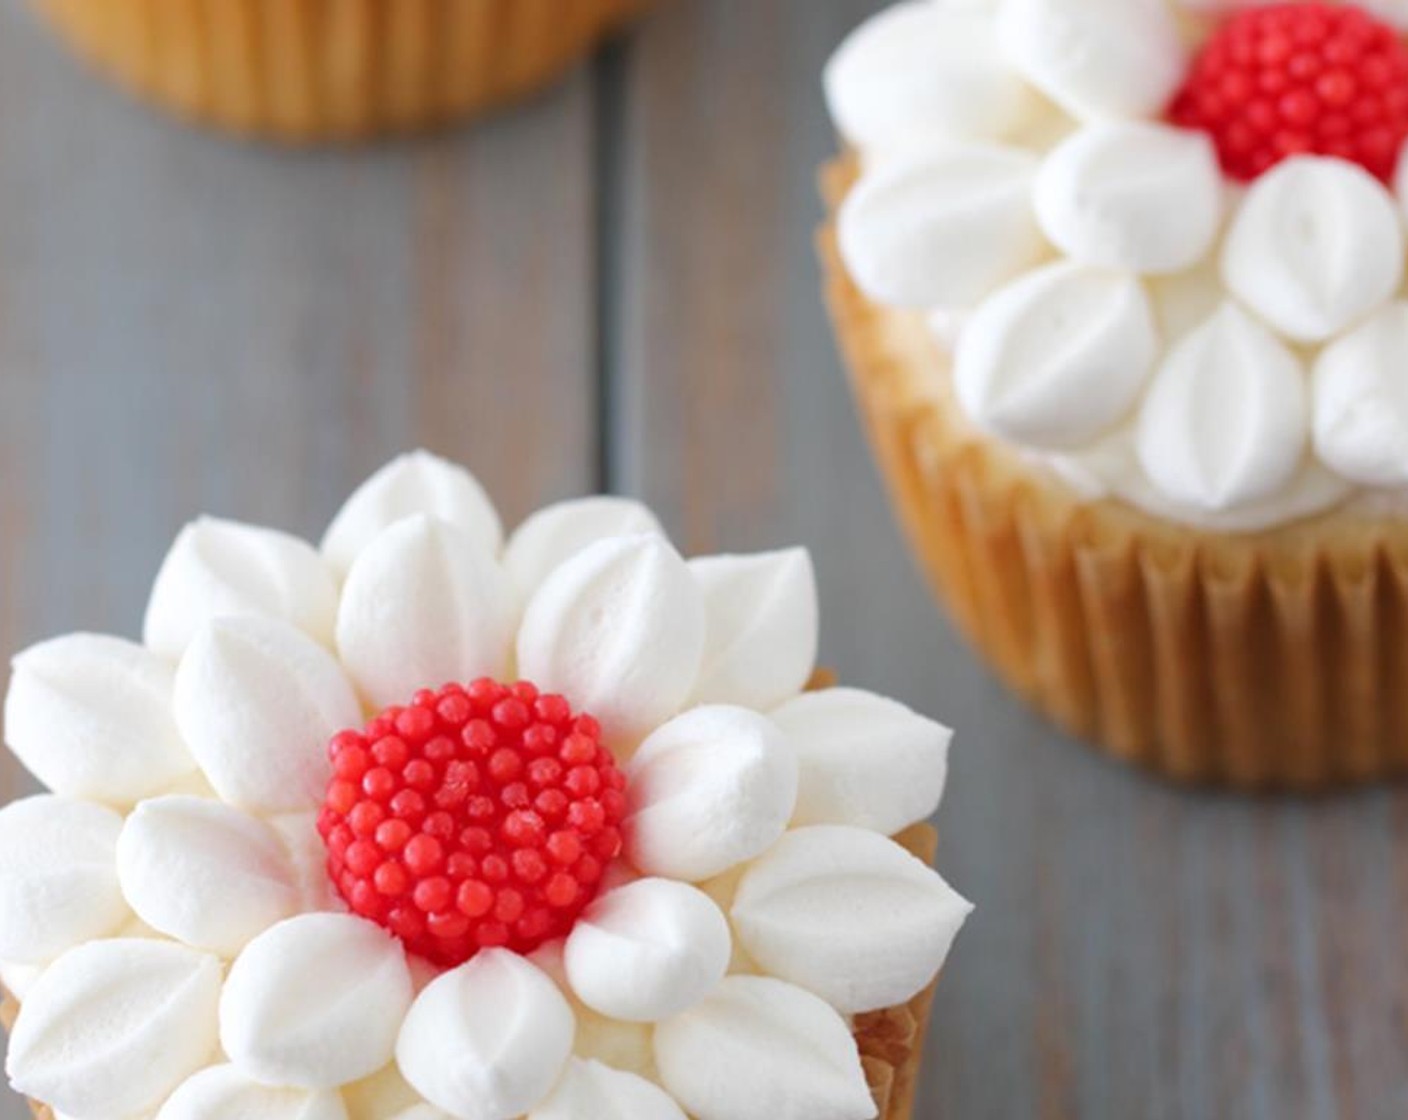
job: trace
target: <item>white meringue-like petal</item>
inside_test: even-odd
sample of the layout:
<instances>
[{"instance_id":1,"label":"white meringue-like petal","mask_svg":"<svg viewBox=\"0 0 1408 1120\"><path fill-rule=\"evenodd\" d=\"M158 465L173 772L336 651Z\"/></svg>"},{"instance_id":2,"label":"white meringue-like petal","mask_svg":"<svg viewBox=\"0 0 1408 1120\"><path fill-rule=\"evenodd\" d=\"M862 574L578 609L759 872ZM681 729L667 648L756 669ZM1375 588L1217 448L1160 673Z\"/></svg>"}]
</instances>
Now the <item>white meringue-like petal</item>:
<instances>
[{"instance_id":1,"label":"white meringue-like petal","mask_svg":"<svg viewBox=\"0 0 1408 1120\"><path fill-rule=\"evenodd\" d=\"M730 976L708 998L685 1013L656 1027L655 1053L663 1085L695 1120L869 1120L878 1115L852 1034L845 1020L827 1003L800 988L770 977Z\"/></svg>"},{"instance_id":2,"label":"white meringue-like petal","mask_svg":"<svg viewBox=\"0 0 1408 1120\"><path fill-rule=\"evenodd\" d=\"M903 1004L932 982L972 907L931 868L890 839L869 830L827 825L794 830L743 872L730 913L742 947L766 971L821 996L843 1013L855 1014Z\"/></svg>"},{"instance_id":3,"label":"white meringue-like petal","mask_svg":"<svg viewBox=\"0 0 1408 1120\"><path fill-rule=\"evenodd\" d=\"M504 949L483 950L466 964L437 978L419 996L405 1019L395 1053L403 1076L423 1097L460 1120L512 1120L539 1105L562 1075L572 1049L574 1029L572 1012L564 996L548 976L524 958Z\"/></svg>"},{"instance_id":4,"label":"white meringue-like petal","mask_svg":"<svg viewBox=\"0 0 1408 1120\"><path fill-rule=\"evenodd\" d=\"M847 197L839 212L837 229L839 249L856 284L871 298L883 304L922 309L969 305L1040 260L1045 250L1032 207L1032 185L1039 163L1029 152L992 145L966 144L949 147L885 165L865 175Z\"/></svg>"},{"instance_id":5,"label":"white meringue-like petal","mask_svg":"<svg viewBox=\"0 0 1408 1120\"><path fill-rule=\"evenodd\" d=\"M504 565L522 601L526 602L556 568L591 545L609 538L653 533L664 537L665 533L655 516L645 505L633 499L602 495L560 502L543 508L526 519L511 536L504 552Z\"/></svg>"},{"instance_id":6,"label":"white meringue-like petal","mask_svg":"<svg viewBox=\"0 0 1408 1120\"><path fill-rule=\"evenodd\" d=\"M1043 230L1051 241L1071 258L1086 263L1147 274L1170 274L1190 267L1211 251L1220 227L1224 186L1216 152L1208 135L1153 123L1096 123L1083 129L1051 151L1043 164L1034 184L1035 209Z\"/></svg>"},{"instance_id":7,"label":"white meringue-like petal","mask_svg":"<svg viewBox=\"0 0 1408 1120\"><path fill-rule=\"evenodd\" d=\"M1001 0L997 16L1000 37L1008 56L1030 82L1077 118L1101 120L1160 116L1187 72L1178 28L1164 0Z\"/></svg>"},{"instance_id":8,"label":"white meringue-like petal","mask_svg":"<svg viewBox=\"0 0 1408 1120\"><path fill-rule=\"evenodd\" d=\"M342 1095L350 1120L449 1120L446 1114L423 1101L419 1094L406 1082L394 1061L371 1076L343 1088Z\"/></svg>"},{"instance_id":9,"label":"white meringue-like petal","mask_svg":"<svg viewBox=\"0 0 1408 1120\"><path fill-rule=\"evenodd\" d=\"M491 555L497 555L502 545L503 533L499 516L481 484L466 469L423 450L400 456L378 470L351 495L334 518L322 540L322 553L339 574L346 575L361 552L395 522L413 515L428 515L455 525Z\"/></svg>"},{"instance_id":10,"label":"white meringue-like petal","mask_svg":"<svg viewBox=\"0 0 1408 1120\"><path fill-rule=\"evenodd\" d=\"M176 1090L157 1113L156 1120L347 1120L347 1112L339 1095L334 1091L327 1090L312 1092L296 1089L268 1087L251 1080L228 1063L209 1067L193 1075Z\"/></svg>"},{"instance_id":11,"label":"white meringue-like petal","mask_svg":"<svg viewBox=\"0 0 1408 1120\"><path fill-rule=\"evenodd\" d=\"M362 711L351 686L332 655L287 624L271 619L247 617L212 620L195 636L177 672L173 706L177 723L207 778L223 800L255 812L283 812L320 806L330 771L325 749L333 733L361 724Z\"/></svg>"},{"instance_id":12,"label":"white meringue-like petal","mask_svg":"<svg viewBox=\"0 0 1408 1120\"><path fill-rule=\"evenodd\" d=\"M460 527L430 516L418 515L398 521L362 550L347 576L337 622L337 645L344 664L365 697L377 707L406 702L420 688L504 674L512 638L513 594L507 577L491 553Z\"/></svg>"},{"instance_id":13,"label":"white meringue-like petal","mask_svg":"<svg viewBox=\"0 0 1408 1120\"><path fill-rule=\"evenodd\" d=\"M765 711L800 693L815 671L818 641L819 611L815 573L809 552L802 548L750 555L723 555L693 559L688 565L703 591L707 615L705 652L699 678L692 697L694 704L730 703Z\"/></svg>"},{"instance_id":14,"label":"white meringue-like petal","mask_svg":"<svg viewBox=\"0 0 1408 1120\"><path fill-rule=\"evenodd\" d=\"M658 1086L634 1074L614 1069L599 1062L583 1060L575 1057L570 1060L563 1076L549 1097L529 1113L527 1120L686 1120L685 1115L676 1102Z\"/></svg>"},{"instance_id":15,"label":"white meringue-like petal","mask_svg":"<svg viewBox=\"0 0 1408 1120\"><path fill-rule=\"evenodd\" d=\"M569 983L564 962L565 943L562 938L541 946L527 958L552 979L567 998L576 1022L576 1031L573 1048L573 1054L584 1060L596 1061L616 1069L646 1077L654 1078L654 1062L652 1050L653 1024L628 1021L607 1017L591 1009L577 998Z\"/></svg>"},{"instance_id":16,"label":"white meringue-like petal","mask_svg":"<svg viewBox=\"0 0 1408 1120\"><path fill-rule=\"evenodd\" d=\"M1224 510L1272 495L1288 482L1301 464L1308 441L1308 406L1305 374L1297 357L1259 323L1229 301L1203 326L1180 342L1165 359L1142 406L1137 429L1137 450L1140 462L1153 483L1172 499L1197 509Z\"/></svg>"},{"instance_id":17,"label":"white meringue-like petal","mask_svg":"<svg viewBox=\"0 0 1408 1120\"><path fill-rule=\"evenodd\" d=\"M179 658L203 624L215 618L250 615L270 617L292 623L322 645L331 644L338 595L332 572L315 549L302 540L274 530L206 517L184 527L163 563L153 587L144 622L145 645L167 658Z\"/></svg>"},{"instance_id":18,"label":"white meringue-like petal","mask_svg":"<svg viewBox=\"0 0 1408 1120\"><path fill-rule=\"evenodd\" d=\"M703 657L706 625L703 594L688 567L667 541L654 534L600 540L557 568L529 601L517 640L519 673L546 691L563 694L577 711L587 711L601 723L607 742L617 749L626 748L681 709L695 685Z\"/></svg>"},{"instance_id":19,"label":"white meringue-like petal","mask_svg":"<svg viewBox=\"0 0 1408 1120\"><path fill-rule=\"evenodd\" d=\"M296 911L300 900L290 860L277 834L265 822L220 802L186 796L171 796L141 802L127 819L117 843L117 873L125 897L139 917L156 930L186 944L227 957L233 956L252 938Z\"/></svg>"},{"instance_id":20,"label":"white meringue-like petal","mask_svg":"<svg viewBox=\"0 0 1408 1120\"><path fill-rule=\"evenodd\" d=\"M90 942L67 953L46 970L27 995L11 1036L6 1071L15 1090L76 1117L136 1116L156 1109L181 1082L209 1061L216 1049L216 1015L221 973L218 958L169 942L121 939Z\"/></svg>"},{"instance_id":21,"label":"white meringue-like petal","mask_svg":"<svg viewBox=\"0 0 1408 1120\"><path fill-rule=\"evenodd\" d=\"M97 804L74 799L43 795L16 801L0 809L0 958L8 962L35 965L46 963L77 944L115 933L131 915L119 889L114 859L122 822L120 814Z\"/></svg>"},{"instance_id":22,"label":"white meringue-like petal","mask_svg":"<svg viewBox=\"0 0 1408 1120\"><path fill-rule=\"evenodd\" d=\"M797 757L786 737L769 718L747 709L722 705L694 708L659 728L644 741L627 768L630 811L625 823L627 857L644 874L699 883L765 851L781 837L796 805L799 776Z\"/></svg>"},{"instance_id":23,"label":"white meringue-like petal","mask_svg":"<svg viewBox=\"0 0 1408 1120\"><path fill-rule=\"evenodd\" d=\"M1322 461L1343 477L1370 487L1408 487L1408 302L1394 302L1353 331L1324 348L1315 364L1313 380L1313 429L1315 450Z\"/></svg>"},{"instance_id":24,"label":"white meringue-like petal","mask_svg":"<svg viewBox=\"0 0 1408 1120\"><path fill-rule=\"evenodd\" d=\"M140 646L117 638L88 634L75 634L34 645L15 658L4 713L6 743L25 767L54 792L126 807L193 772L197 766L182 742L170 712L174 673L169 663Z\"/></svg>"},{"instance_id":25,"label":"white meringue-like petal","mask_svg":"<svg viewBox=\"0 0 1408 1120\"><path fill-rule=\"evenodd\" d=\"M1404 241L1401 219L1387 190L1363 168L1341 159L1305 156L1288 159L1257 179L1248 190L1226 238L1221 262L1226 287L1277 330L1295 341L1318 342L1334 336L1390 299L1404 276Z\"/></svg>"},{"instance_id":26,"label":"white meringue-like petal","mask_svg":"<svg viewBox=\"0 0 1408 1120\"><path fill-rule=\"evenodd\" d=\"M44 971L44 966L10 961L0 961L0 986L16 1000L23 1001Z\"/></svg>"},{"instance_id":27,"label":"white meringue-like petal","mask_svg":"<svg viewBox=\"0 0 1408 1120\"><path fill-rule=\"evenodd\" d=\"M1158 334L1148 296L1133 274L1065 261L1033 272L994 294L978 308L962 332L955 356L954 384L960 402L974 423L1004 439L1036 449L1060 451L1086 445L1130 412L1148 376L1158 347Z\"/></svg>"},{"instance_id":28,"label":"white meringue-like petal","mask_svg":"<svg viewBox=\"0 0 1408 1120\"><path fill-rule=\"evenodd\" d=\"M603 1015L627 1021L652 1022L678 1014L700 1000L725 977L731 956L731 938L726 918L710 898L692 886L664 879L646 878L612 890L596 899L578 920L565 942L564 965L570 988L584 1004Z\"/></svg>"},{"instance_id":29,"label":"white meringue-like petal","mask_svg":"<svg viewBox=\"0 0 1408 1120\"><path fill-rule=\"evenodd\" d=\"M829 688L801 695L771 713L771 718L790 740L800 762L799 792L793 822L797 825L832 824L851 825L890 835L929 817L937 808L945 786L951 730L896 701L865 691L847 688Z\"/></svg>"},{"instance_id":30,"label":"white meringue-like petal","mask_svg":"<svg viewBox=\"0 0 1408 1120\"><path fill-rule=\"evenodd\" d=\"M297 912L343 911L347 907L336 890L327 869L328 850L317 830L318 811L306 811L271 816L266 820L281 841L291 869L298 900Z\"/></svg>"},{"instance_id":31,"label":"white meringue-like petal","mask_svg":"<svg viewBox=\"0 0 1408 1120\"><path fill-rule=\"evenodd\" d=\"M281 922L249 943L230 969L219 1007L220 1037L225 1053L241 1072L261 1083L310 1089L332 1088L366 1077L385 1066L393 1056L397 1035L413 997L411 976L402 945L379 926L350 914L307 914Z\"/></svg>"}]
</instances>

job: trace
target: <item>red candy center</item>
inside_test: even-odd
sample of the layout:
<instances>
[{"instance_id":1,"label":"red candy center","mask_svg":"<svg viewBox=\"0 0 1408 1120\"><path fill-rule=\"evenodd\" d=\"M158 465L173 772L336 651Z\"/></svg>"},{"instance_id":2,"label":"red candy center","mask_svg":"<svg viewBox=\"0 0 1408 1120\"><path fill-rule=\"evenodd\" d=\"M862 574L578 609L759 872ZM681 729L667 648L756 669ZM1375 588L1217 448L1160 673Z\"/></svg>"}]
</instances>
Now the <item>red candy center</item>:
<instances>
[{"instance_id":1,"label":"red candy center","mask_svg":"<svg viewBox=\"0 0 1408 1120\"><path fill-rule=\"evenodd\" d=\"M482 680L418 693L408 706L387 708L363 729L340 732L328 745L333 771L318 826L329 853L329 875L353 911L388 928L413 952L447 968L462 964L482 948L504 946L524 954L566 933L599 890L605 866L621 851L626 779L601 743L599 724L588 715L573 713L562 696L542 695L528 682L506 685Z\"/></svg>"},{"instance_id":2,"label":"red candy center","mask_svg":"<svg viewBox=\"0 0 1408 1120\"><path fill-rule=\"evenodd\" d=\"M1254 8L1231 15L1204 46L1168 113L1173 124L1206 131L1214 139L1224 171L1233 178L1249 182L1287 157L1299 154L1334 156L1359 164L1385 183L1391 182L1408 130L1408 46L1393 28L1353 5L1301 2Z\"/></svg>"}]
</instances>

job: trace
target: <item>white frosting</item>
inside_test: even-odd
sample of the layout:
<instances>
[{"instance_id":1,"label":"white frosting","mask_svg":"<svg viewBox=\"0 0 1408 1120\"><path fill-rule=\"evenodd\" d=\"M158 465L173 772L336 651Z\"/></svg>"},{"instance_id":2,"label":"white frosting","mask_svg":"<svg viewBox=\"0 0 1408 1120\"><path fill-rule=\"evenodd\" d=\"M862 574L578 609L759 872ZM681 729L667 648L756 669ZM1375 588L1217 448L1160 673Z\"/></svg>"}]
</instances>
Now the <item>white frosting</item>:
<instances>
[{"instance_id":1,"label":"white frosting","mask_svg":"<svg viewBox=\"0 0 1408 1120\"><path fill-rule=\"evenodd\" d=\"M527 960L505 949L483 950L466 964L439 977L420 994L406 1017L395 1052L403 1076L423 1097L459 1120L512 1120L537 1106L558 1082L572 1049L574 1027L571 1008L549 977Z\"/></svg>"},{"instance_id":2,"label":"white frosting","mask_svg":"<svg viewBox=\"0 0 1408 1120\"><path fill-rule=\"evenodd\" d=\"M549 1097L529 1113L527 1120L686 1120L685 1115L673 1099L655 1085L639 1076L614 1069L601 1063L572 1058L560 1081Z\"/></svg>"},{"instance_id":3,"label":"white frosting","mask_svg":"<svg viewBox=\"0 0 1408 1120\"><path fill-rule=\"evenodd\" d=\"M1340 475L1368 486L1408 488L1408 336L1408 302L1390 304L1358 328L1326 347L1315 364L1313 384L1313 421L1314 445L1318 456Z\"/></svg>"},{"instance_id":4,"label":"white frosting","mask_svg":"<svg viewBox=\"0 0 1408 1120\"><path fill-rule=\"evenodd\" d=\"M347 1120L347 1112L339 1095L330 1091L309 1092L297 1089L267 1087L249 1079L231 1065L225 1064L210 1067L197 1073L182 1084L157 1113L156 1120Z\"/></svg>"},{"instance_id":5,"label":"white frosting","mask_svg":"<svg viewBox=\"0 0 1408 1120\"><path fill-rule=\"evenodd\" d=\"M798 825L847 824L892 836L936 811L945 786L951 730L897 702L869 692L846 688L832 688L801 695L771 713L771 718L790 740L800 762L800 783L793 822Z\"/></svg>"},{"instance_id":6,"label":"white frosting","mask_svg":"<svg viewBox=\"0 0 1408 1120\"><path fill-rule=\"evenodd\" d=\"M655 1051L662 1083L695 1120L871 1120L877 1113L849 1026L834 1009L814 995L777 979L731 975L700 1005L656 1027Z\"/></svg>"},{"instance_id":7,"label":"white frosting","mask_svg":"<svg viewBox=\"0 0 1408 1120\"><path fill-rule=\"evenodd\" d=\"M283 844L299 900L296 910L301 913L347 909L337 892L327 871L328 851L317 829L317 811L276 815L267 820Z\"/></svg>"},{"instance_id":8,"label":"white frosting","mask_svg":"<svg viewBox=\"0 0 1408 1120\"><path fill-rule=\"evenodd\" d=\"M754 961L771 974L813 991L845 1014L872 1011L905 1003L933 980L972 907L931 868L891 840L873 831L842 826L819 826L791 831L771 850L744 871L730 912L740 943Z\"/></svg>"},{"instance_id":9,"label":"white frosting","mask_svg":"<svg viewBox=\"0 0 1408 1120\"><path fill-rule=\"evenodd\" d=\"M44 966L3 960L0 964L0 985L17 1000L23 1001L44 971Z\"/></svg>"},{"instance_id":10,"label":"white frosting","mask_svg":"<svg viewBox=\"0 0 1408 1120\"><path fill-rule=\"evenodd\" d=\"M599 720L607 740L615 749L632 744L683 707L698 678L706 641L704 596L684 561L662 537L647 534L598 541L558 567L530 600L517 638L519 673L546 691L563 694L576 710L586 710Z\"/></svg>"},{"instance_id":11,"label":"white frosting","mask_svg":"<svg viewBox=\"0 0 1408 1120\"><path fill-rule=\"evenodd\" d=\"M371 1076L344 1088L342 1094L350 1120L445 1120L446 1114L425 1103L418 1093L408 1084L394 1061ZM423 1119L418 1113L423 1110L427 1113Z\"/></svg>"},{"instance_id":12,"label":"white frosting","mask_svg":"<svg viewBox=\"0 0 1408 1120\"><path fill-rule=\"evenodd\" d=\"M209 1061L216 1048L216 1013L221 971L217 958L173 943L148 940L94 940L67 953L50 966L28 992L11 1036L5 1069L15 1090L77 1117L130 1117L153 1111L187 1077Z\"/></svg>"},{"instance_id":13,"label":"white frosting","mask_svg":"<svg viewBox=\"0 0 1408 1120\"><path fill-rule=\"evenodd\" d=\"M504 564L521 600L526 601L558 566L591 545L608 538L651 533L665 535L653 513L641 503L632 499L604 495L567 501L548 506L532 515L512 534L504 553Z\"/></svg>"},{"instance_id":14,"label":"white frosting","mask_svg":"<svg viewBox=\"0 0 1408 1120\"><path fill-rule=\"evenodd\" d=\"M148 647L168 658L178 658L203 624L214 618L245 615L268 616L292 623L324 646L330 643L337 598L336 586L331 571L314 549L303 541L278 531L204 517L182 529L162 565L151 594L144 623L144 639Z\"/></svg>"},{"instance_id":15,"label":"white frosting","mask_svg":"<svg viewBox=\"0 0 1408 1120\"><path fill-rule=\"evenodd\" d=\"M120 891L114 864L114 854L123 820L116 812L93 803L53 796L35 796L11 803L0 810L0 958L13 964L42 965L79 943L112 934L131 916Z\"/></svg>"},{"instance_id":16,"label":"white frosting","mask_svg":"<svg viewBox=\"0 0 1408 1120\"><path fill-rule=\"evenodd\" d=\"M628 766L630 813L625 823L627 857L642 873L696 882L712 877L768 849L782 834L795 807L799 780L797 756L777 726L761 714L738 707L712 706L694 709L662 726L645 740Z\"/></svg>"},{"instance_id":17,"label":"white frosting","mask_svg":"<svg viewBox=\"0 0 1408 1120\"><path fill-rule=\"evenodd\" d=\"M307 914L279 923L249 943L230 969L219 1007L220 1039L224 1050L239 1071L261 1083L310 1089L332 1088L373 1074L391 1061L399 1029L413 998L411 976L401 944L379 926L348 914Z\"/></svg>"},{"instance_id":18,"label":"white frosting","mask_svg":"<svg viewBox=\"0 0 1408 1120\"><path fill-rule=\"evenodd\" d=\"M810 555L804 548L752 555L703 557L688 564L703 591L707 620L703 664L691 699L694 704L730 703L765 711L802 691L815 670L818 644L819 610L815 575Z\"/></svg>"},{"instance_id":19,"label":"white frosting","mask_svg":"<svg viewBox=\"0 0 1408 1120\"><path fill-rule=\"evenodd\" d=\"M950 146L879 168L865 176L845 200L838 218L838 241L856 282L872 298L892 305L921 308L969 305L1041 259L1044 250L1032 207L1032 181L1039 165L1035 157L1018 149L970 143Z\"/></svg>"},{"instance_id":20,"label":"white frosting","mask_svg":"<svg viewBox=\"0 0 1408 1120\"><path fill-rule=\"evenodd\" d=\"M376 708L409 701L416 689L503 675L511 643L513 598L508 579L492 554L463 529L428 515L415 515L395 523L362 550L347 576L337 620L337 645L343 663L363 694Z\"/></svg>"},{"instance_id":21,"label":"white frosting","mask_svg":"<svg viewBox=\"0 0 1408 1120\"><path fill-rule=\"evenodd\" d=\"M297 910L300 898L291 861L277 834L265 823L218 801L174 795L142 802L127 819L116 846L117 873L125 898L140 918L154 929L189 945L228 957L235 955L250 939Z\"/></svg>"},{"instance_id":22,"label":"white frosting","mask_svg":"<svg viewBox=\"0 0 1408 1120\"><path fill-rule=\"evenodd\" d=\"M1068 262L1033 272L993 295L979 307L962 334L955 357L954 380L960 402L979 426L1013 442L1048 450L1068 449L1091 441L1128 413L1142 388L1157 350L1158 337L1149 301L1137 278L1127 273Z\"/></svg>"},{"instance_id":23,"label":"white frosting","mask_svg":"<svg viewBox=\"0 0 1408 1120\"><path fill-rule=\"evenodd\" d=\"M97 800L123 807L159 791L195 769L195 762L184 746L171 715L173 672L169 664L141 647L120 639L88 634L75 634L34 645L14 659L4 713L6 743L18 759L48 788L60 794Z\"/></svg>"},{"instance_id":24,"label":"white frosting","mask_svg":"<svg viewBox=\"0 0 1408 1120\"><path fill-rule=\"evenodd\" d=\"M195 636L178 669L174 697L175 721L218 796L236 806L258 812L283 812L320 806L330 772L325 749L332 734L361 723L361 706L339 665L325 650L288 625L270 618L223 618L204 625Z\"/></svg>"},{"instance_id":25,"label":"white frosting","mask_svg":"<svg viewBox=\"0 0 1408 1120\"><path fill-rule=\"evenodd\" d=\"M675 1015L699 1001L724 978L731 956L731 939L727 920L709 897L693 887L670 880L647 878L622 886L597 898L580 918L566 940L564 954L565 973L575 995L590 1008L606 1016L627 1021L652 1022Z\"/></svg>"},{"instance_id":26,"label":"white frosting","mask_svg":"<svg viewBox=\"0 0 1408 1120\"><path fill-rule=\"evenodd\" d=\"M367 479L343 505L326 532L321 545L324 556L339 573L345 575L361 552L392 524L406 517L423 513L456 526L488 552L496 555L502 544L502 527L496 510L479 482L466 469L424 451L416 451L396 458Z\"/></svg>"},{"instance_id":27,"label":"white frosting","mask_svg":"<svg viewBox=\"0 0 1408 1120\"><path fill-rule=\"evenodd\" d=\"M1154 124L1134 123L1098 123L1086 127L1053 150L1042 165L1033 187L1036 214L1047 237L1069 257L1080 262L1148 274L1174 273L1192 266L1211 251L1220 227L1224 186L1215 150L1206 134Z\"/></svg>"}]
</instances>

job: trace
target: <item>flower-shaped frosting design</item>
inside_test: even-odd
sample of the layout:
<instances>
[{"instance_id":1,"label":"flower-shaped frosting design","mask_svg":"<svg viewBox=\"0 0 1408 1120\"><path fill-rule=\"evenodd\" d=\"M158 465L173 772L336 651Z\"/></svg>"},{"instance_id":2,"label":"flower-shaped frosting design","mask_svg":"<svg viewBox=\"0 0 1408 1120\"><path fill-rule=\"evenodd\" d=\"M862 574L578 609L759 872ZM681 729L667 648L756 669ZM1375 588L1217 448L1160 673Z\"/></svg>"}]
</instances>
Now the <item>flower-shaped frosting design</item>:
<instances>
[{"instance_id":1,"label":"flower-shaped frosting design","mask_svg":"<svg viewBox=\"0 0 1408 1120\"><path fill-rule=\"evenodd\" d=\"M349 499L318 548L275 531L207 518L184 529L161 568L149 603L143 644L81 633L39 644L17 656L5 709L7 744L51 792L0 809L0 976L22 1002L6 1065L13 1086L72 1120L214 1120L231 1116L315 1120L861 1120L875 1114L848 1016L906 1002L933 980L970 905L890 837L934 812L942 792L949 732L892 700L849 688L806 692L816 658L817 610L811 563L804 551L682 560L644 506L614 497L565 502L536 513L505 541L497 514L471 475L423 452L388 464ZM329 743L421 690L483 679L534 682L547 710L589 713L602 746L601 773L623 775L620 854L589 879L597 892L565 935L524 953L486 942L444 968L412 954L387 926L350 908L333 882L318 825L336 782ZM411 907L406 860L376 888ZM506 866L499 883L544 875L537 855ZM401 827L387 859L408 847Z\"/></svg>"},{"instance_id":2,"label":"flower-shaped frosting design","mask_svg":"<svg viewBox=\"0 0 1408 1120\"><path fill-rule=\"evenodd\" d=\"M1408 122L1408 6L1400 0L1337 0L1272 4L1255 0L904 0L863 24L836 52L825 77L834 122L861 160L862 174L839 211L838 243L855 283L876 303L926 314L951 368L954 393L968 420L1091 497L1115 496L1175 521L1234 531L1266 527L1362 499L1372 509L1408 494L1408 345L1399 329L1408 309L1404 262L1408 183L1388 172Z\"/></svg>"}]
</instances>

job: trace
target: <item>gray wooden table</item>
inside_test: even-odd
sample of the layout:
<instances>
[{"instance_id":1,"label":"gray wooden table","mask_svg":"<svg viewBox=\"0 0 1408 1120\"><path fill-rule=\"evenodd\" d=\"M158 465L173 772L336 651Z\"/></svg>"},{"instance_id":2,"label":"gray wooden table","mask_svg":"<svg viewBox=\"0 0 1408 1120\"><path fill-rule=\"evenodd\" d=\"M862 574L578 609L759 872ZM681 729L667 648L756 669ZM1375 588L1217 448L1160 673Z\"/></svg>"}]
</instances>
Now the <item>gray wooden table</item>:
<instances>
[{"instance_id":1,"label":"gray wooden table","mask_svg":"<svg viewBox=\"0 0 1408 1120\"><path fill-rule=\"evenodd\" d=\"M1387 1118L1408 1115L1408 799L1384 791L1308 804L1184 796L1098 761L1034 721L973 663L929 602L894 530L854 418L816 290L814 169L832 147L816 79L829 48L875 4L868 0L674 0L636 33L536 103L467 132L369 150L297 154L227 143L147 115L80 73L10 0L0 7L0 649L79 627L136 634L150 579L174 530L200 509L316 534L350 486L398 450L421 444L471 463L514 519L546 500L604 488L646 497L688 550L747 549L800 540L815 549L823 594L823 657L849 681L891 692L957 726L951 793L940 817L942 870L979 904L941 984L919 1117ZM0 798L26 789L20 774L0 767ZM25 1115L6 1097L0 1119Z\"/></svg>"}]
</instances>

